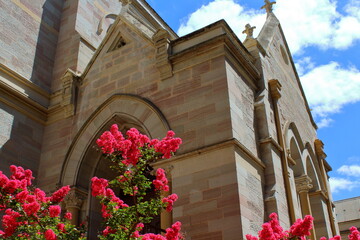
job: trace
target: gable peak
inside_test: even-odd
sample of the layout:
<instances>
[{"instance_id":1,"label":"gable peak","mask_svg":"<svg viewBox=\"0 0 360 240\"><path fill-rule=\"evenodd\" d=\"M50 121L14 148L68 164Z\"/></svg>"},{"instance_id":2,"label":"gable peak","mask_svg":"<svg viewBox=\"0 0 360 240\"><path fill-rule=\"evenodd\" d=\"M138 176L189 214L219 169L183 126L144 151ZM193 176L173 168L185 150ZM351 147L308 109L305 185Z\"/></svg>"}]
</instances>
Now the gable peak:
<instances>
[{"instance_id":1,"label":"gable peak","mask_svg":"<svg viewBox=\"0 0 360 240\"><path fill-rule=\"evenodd\" d=\"M120 32L119 32L117 36L113 42L110 46L107 52L111 52L121 48L127 44L128 43L127 39L126 41Z\"/></svg>"}]
</instances>

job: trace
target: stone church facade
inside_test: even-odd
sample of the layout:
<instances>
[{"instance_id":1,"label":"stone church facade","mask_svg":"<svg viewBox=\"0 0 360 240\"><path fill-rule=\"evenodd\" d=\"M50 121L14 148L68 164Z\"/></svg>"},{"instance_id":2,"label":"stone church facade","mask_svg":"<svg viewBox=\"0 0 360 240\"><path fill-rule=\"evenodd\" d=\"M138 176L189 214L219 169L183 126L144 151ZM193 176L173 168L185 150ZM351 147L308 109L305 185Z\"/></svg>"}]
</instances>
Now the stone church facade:
<instances>
[{"instance_id":1,"label":"stone church facade","mask_svg":"<svg viewBox=\"0 0 360 240\"><path fill-rule=\"evenodd\" d=\"M311 237L332 236L338 233L327 173L331 168L326 161L321 140L317 139L315 122L312 117L279 21L271 10L271 4L266 6L267 18L258 37L252 38L251 26L247 26L247 39L242 43L225 21L221 20L180 38L144 0L123 1L113 0L36 0L32 1L14 0L0 0L0 170L6 172L9 165L13 164L32 169L37 179L35 184L50 193L59 186L70 185L74 188L63 206L73 213L75 223L90 218L90 231L94 235L99 216L96 203L89 194L89 181L92 176L107 177L110 173L95 145L95 139L114 122L124 129L136 127L153 138L162 138L170 128L184 140L181 148L173 159L156 162L155 167L164 167L168 172L172 188L179 196L172 215L162 214L161 221L162 228L177 220L182 222L187 239L242 239L247 234L255 234L271 212L277 212L284 229L297 219L308 214L315 216L315 227Z\"/></svg>"}]
</instances>

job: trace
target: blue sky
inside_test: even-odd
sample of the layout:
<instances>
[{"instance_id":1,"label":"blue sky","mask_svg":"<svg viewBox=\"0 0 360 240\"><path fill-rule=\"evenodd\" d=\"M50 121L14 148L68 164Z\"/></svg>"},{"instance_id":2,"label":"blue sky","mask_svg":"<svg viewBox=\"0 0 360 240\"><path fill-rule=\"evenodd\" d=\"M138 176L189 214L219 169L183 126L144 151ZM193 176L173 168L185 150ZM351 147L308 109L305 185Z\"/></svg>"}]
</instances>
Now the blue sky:
<instances>
[{"instance_id":1,"label":"blue sky","mask_svg":"<svg viewBox=\"0 0 360 240\"><path fill-rule=\"evenodd\" d=\"M360 196L360 71L360 0L278 0L274 7L274 12L280 21L283 29L314 117L319 127L318 136L325 144L325 151L328 155L327 160L332 165L333 171L329 173L331 186L334 200ZM220 19L225 19L241 40L245 37L241 33L246 23L257 26L254 32L255 38L259 32L265 20L265 12L259 9L264 4L263 0L185 0L181 1L169 0L148 0L148 2L159 14L180 36L205 26Z\"/></svg>"}]
</instances>

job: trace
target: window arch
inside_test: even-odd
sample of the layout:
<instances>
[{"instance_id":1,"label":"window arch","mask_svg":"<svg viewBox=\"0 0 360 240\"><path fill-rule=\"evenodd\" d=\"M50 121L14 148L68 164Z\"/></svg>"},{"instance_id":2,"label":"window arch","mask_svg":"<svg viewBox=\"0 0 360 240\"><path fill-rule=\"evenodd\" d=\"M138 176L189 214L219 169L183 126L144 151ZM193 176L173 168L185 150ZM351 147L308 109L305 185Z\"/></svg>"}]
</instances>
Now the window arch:
<instances>
[{"instance_id":1,"label":"window arch","mask_svg":"<svg viewBox=\"0 0 360 240\"><path fill-rule=\"evenodd\" d=\"M106 161L100 161L101 153L96 146L95 142L102 132L109 129L112 124L116 123L124 130L135 127L140 131L152 138L160 138L164 137L169 129L169 125L165 118L158 108L148 101L139 97L132 95L125 95L114 95L98 107L98 108L81 127L73 141L70 148L67 153L62 169L60 181L60 185L71 185L84 192L88 192L90 188L90 179L95 175L102 177L109 177L108 164ZM92 218L96 219L97 210L92 201L89 193L87 198L82 206L80 219L84 220L85 216L93 214ZM90 214L89 209L93 207L94 212Z\"/></svg>"}]
</instances>

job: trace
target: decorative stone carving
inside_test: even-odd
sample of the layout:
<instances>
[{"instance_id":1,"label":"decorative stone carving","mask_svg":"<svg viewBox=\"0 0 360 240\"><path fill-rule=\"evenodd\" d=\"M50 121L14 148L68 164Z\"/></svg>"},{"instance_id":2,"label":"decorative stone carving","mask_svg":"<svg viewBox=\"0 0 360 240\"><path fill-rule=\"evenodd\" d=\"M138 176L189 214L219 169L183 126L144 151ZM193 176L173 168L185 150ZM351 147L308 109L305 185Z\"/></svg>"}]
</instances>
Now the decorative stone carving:
<instances>
[{"instance_id":1,"label":"decorative stone carving","mask_svg":"<svg viewBox=\"0 0 360 240\"><path fill-rule=\"evenodd\" d=\"M322 159L325 159L327 156L324 151L324 144L320 139L316 139L314 143L315 145L315 150L318 157Z\"/></svg>"},{"instance_id":2,"label":"decorative stone carving","mask_svg":"<svg viewBox=\"0 0 360 240\"><path fill-rule=\"evenodd\" d=\"M256 27L255 26L251 26L249 23L245 25L245 30L242 31L242 33L247 35L246 38L247 39L253 39L253 32Z\"/></svg>"},{"instance_id":3,"label":"decorative stone carving","mask_svg":"<svg viewBox=\"0 0 360 240\"><path fill-rule=\"evenodd\" d=\"M302 176L295 178L295 182L297 191L299 193L303 192L307 192L314 187L313 186L311 183L312 181L310 177L306 175L302 175Z\"/></svg>"},{"instance_id":4,"label":"decorative stone carving","mask_svg":"<svg viewBox=\"0 0 360 240\"><path fill-rule=\"evenodd\" d=\"M292 158L291 154L291 150L288 148L287 150L286 148L287 158L289 165L294 166L292 165L296 165L296 161Z\"/></svg>"},{"instance_id":5,"label":"decorative stone carving","mask_svg":"<svg viewBox=\"0 0 360 240\"><path fill-rule=\"evenodd\" d=\"M76 101L75 97L76 93L76 89L79 83L79 78L72 70L68 69L64 75L61 80L62 82L62 97L61 106L63 107L64 111L65 117L69 117L74 115L75 111L75 101Z\"/></svg>"},{"instance_id":6,"label":"decorative stone carving","mask_svg":"<svg viewBox=\"0 0 360 240\"><path fill-rule=\"evenodd\" d=\"M75 208L80 210L83 203L86 197L84 193L80 192L77 188L72 188L68 194L65 198L64 201L66 209L73 208Z\"/></svg>"},{"instance_id":7,"label":"decorative stone carving","mask_svg":"<svg viewBox=\"0 0 360 240\"><path fill-rule=\"evenodd\" d=\"M128 5L132 3L132 0L120 0L118 1L122 3L122 6L124 6Z\"/></svg>"},{"instance_id":8,"label":"decorative stone carving","mask_svg":"<svg viewBox=\"0 0 360 240\"><path fill-rule=\"evenodd\" d=\"M155 45L156 51L156 65L158 69L160 72L161 79L165 79L171 77L173 74L172 70L172 66L169 60L170 42L170 34L164 29L159 29L154 35L152 39L153 39Z\"/></svg>"},{"instance_id":9,"label":"decorative stone carving","mask_svg":"<svg viewBox=\"0 0 360 240\"><path fill-rule=\"evenodd\" d=\"M110 18L114 20L115 21L118 15L116 14L111 13L106 15L105 15L100 19L97 30L97 35L100 35L103 31L103 23L106 18ZM112 25L111 23L108 28L109 29Z\"/></svg>"},{"instance_id":10,"label":"decorative stone carving","mask_svg":"<svg viewBox=\"0 0 360 240\"><path fill-rule=\"evenodd\" d=\"M262 6L261 9L265 9L267 13L267 14L272 13L273 7L272 5L276 4L276 2L271 2L268 0L263 1L265 2L265 5Z\"/></svg>"},{"instance_id":11,"label":"decorative stone carving","mask_svg":"<svg viewBox=\"0 0 360 240\"><path fill-rule=\"evenodd\" d=\"M282 86L278 80L277 79L273 79L269 81L269 85L271 97L277 100L278 99L281 97L281 90Z\"/></svg>"}]
</instances>

